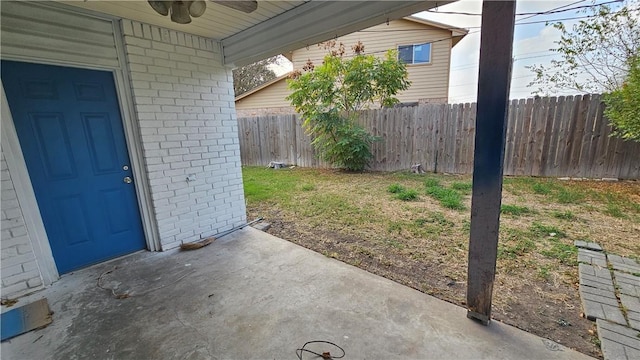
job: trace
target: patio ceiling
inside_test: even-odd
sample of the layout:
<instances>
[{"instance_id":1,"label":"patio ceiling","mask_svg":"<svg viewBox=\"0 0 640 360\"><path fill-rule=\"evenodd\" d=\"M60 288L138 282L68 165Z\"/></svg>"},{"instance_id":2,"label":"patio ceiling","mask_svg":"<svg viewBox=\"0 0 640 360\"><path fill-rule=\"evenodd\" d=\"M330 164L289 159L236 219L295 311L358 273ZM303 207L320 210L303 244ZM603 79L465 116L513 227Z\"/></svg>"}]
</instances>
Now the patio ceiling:
<instances>
[{"instance_id":1,"label":"patio ceiling","mask_svg":"<svg viewBox=\"0 0 640 360\"><path fill-rule=\"evenodd\" d=\"M133 0L129 1L60 1L66 4L122 18L127 18L146 23L210 38L221 41L224 50L224 64L242 66L267 57L287 52L372 26L454 1L324 1L320 0L306 1L259 1L257 10L248 14L208 1L206 10L203 16L193 19L192 23L184 25L173 23L168 17L159 15L150 7L147 1Z\"/></svg>"}]
</instances>

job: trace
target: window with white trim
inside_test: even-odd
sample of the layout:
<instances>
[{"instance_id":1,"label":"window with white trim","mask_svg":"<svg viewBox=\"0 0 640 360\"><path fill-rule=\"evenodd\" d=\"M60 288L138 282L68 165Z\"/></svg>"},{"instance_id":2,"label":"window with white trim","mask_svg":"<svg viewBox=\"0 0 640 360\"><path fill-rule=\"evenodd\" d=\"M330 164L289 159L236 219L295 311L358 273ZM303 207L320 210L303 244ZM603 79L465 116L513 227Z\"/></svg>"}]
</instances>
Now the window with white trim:
<instances>
[{"instance_id":1,"label":"window with white trim","mask_svg":"<svg viewBox=\"0 0 640 360\"><path fill-rule=\"evenodd\" d=\"M431 63L431 43L422 43L424 44L402 45L398 45L398 59L407 64L416 64Z\"/></svg>"}]
</instances>

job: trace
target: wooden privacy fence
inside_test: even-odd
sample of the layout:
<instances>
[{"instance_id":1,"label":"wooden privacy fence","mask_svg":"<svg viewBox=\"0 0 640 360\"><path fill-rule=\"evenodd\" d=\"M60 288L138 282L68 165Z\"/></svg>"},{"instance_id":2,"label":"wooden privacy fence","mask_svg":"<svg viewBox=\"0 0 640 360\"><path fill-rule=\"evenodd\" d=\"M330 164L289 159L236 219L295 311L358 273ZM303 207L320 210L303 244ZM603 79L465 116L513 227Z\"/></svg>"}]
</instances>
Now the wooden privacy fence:
<instances>
[{"instance_id":1,"label":"wooden privacy fence","mask_svg":"<svg viewBox=\"0 0 640 360\"><path fill-rule=\"evenodd\" d=\"M640 178L640 144L610 136L611 128L603 114L604 105L600 95L580 95L514 100L510 101L506 138L504 169L505 175L636 179ZM426 171L465 174L472 174L476 111L476 104L435 104L362 111L358 121L374 135L383 139L373 145L374 160L370 164L372 170L387 171L409 169L412 164L421 163ZM246 165L266 165L273 160L305 167L328 167L329 165L317 159L309 137L302 128L301 119L295 114L238 118L242 163Z\"/></svg>"}]
</instances>

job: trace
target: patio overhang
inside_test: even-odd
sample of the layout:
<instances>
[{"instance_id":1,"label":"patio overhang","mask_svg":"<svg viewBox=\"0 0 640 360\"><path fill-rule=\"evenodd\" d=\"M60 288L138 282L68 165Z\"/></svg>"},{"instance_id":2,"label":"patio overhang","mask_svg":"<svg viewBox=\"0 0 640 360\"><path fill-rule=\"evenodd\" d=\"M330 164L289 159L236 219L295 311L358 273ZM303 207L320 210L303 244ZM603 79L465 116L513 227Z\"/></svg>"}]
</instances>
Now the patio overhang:
<instances>
[{"instance_id":1,"label":"patio overhang","mask_svg":"<svg viewBox=\"0 0 640 360\"><path fill-rule=\"evenodd\" d=\"M417 12L444 5L453 1L328 1L321 0L305 1L259 1L257 11L247 14L207 1L207 9L202 17L195 19L189 24L177 24L170 21L168 17L159 15L144 1L61 1L66 4L118 17L129 19L210 38L221 42L224 54L223 63L232 66L242 66L275 55L284 53L392 20L404 17Z\"/></svg>"},{"instance_id":2,"label":"patio overhang","mask_svg":"<svg viewBox=\"0 0 640 360\"><path fill-rule=\"evenodd\" d=\"M239 66L254 62L267 57L298 49L392 20L444 4L443 2L427 1L310 1L293 9L222 40L225 64L232 63Z\"/></svg>"}]
</instances>

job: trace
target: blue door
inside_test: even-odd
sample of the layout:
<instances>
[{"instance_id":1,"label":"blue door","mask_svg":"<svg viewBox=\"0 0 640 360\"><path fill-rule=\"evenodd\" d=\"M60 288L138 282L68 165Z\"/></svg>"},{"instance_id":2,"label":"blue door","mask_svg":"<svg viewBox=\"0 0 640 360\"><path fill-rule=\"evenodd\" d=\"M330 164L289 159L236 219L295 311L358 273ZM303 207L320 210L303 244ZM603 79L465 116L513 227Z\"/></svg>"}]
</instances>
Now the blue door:
<instances>
[{"instance_id":1,"label":"blue door","mask_svg":"<svg viewBox=\"0 0 640 360\"><path fill-rule=\"evenodd\" d=\"M63 273L145 248L145 243L130 165L112 72L8 61L1 61L2 81L41 214L59 273Z\"/></svg>"}]
</instances>

